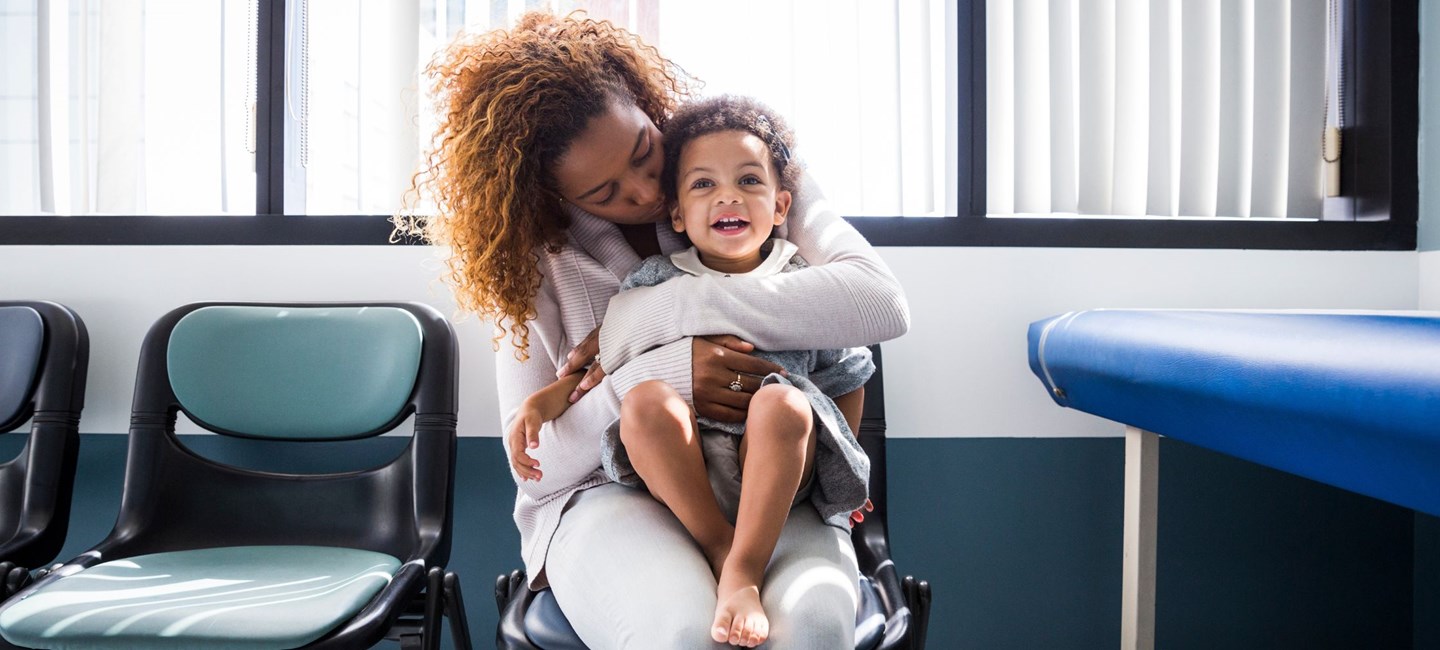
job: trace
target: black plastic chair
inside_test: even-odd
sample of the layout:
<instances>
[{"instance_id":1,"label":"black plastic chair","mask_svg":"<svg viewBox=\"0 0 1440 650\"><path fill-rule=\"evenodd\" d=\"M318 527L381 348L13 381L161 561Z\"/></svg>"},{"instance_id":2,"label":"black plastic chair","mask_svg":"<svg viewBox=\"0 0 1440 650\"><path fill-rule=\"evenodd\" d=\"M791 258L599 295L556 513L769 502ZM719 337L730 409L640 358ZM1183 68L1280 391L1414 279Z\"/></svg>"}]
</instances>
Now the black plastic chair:
<instances>
[{"instance_id":1,"label":"black plastic chair","mask_svg":"<svg viewBox=\"0 0 1440 650\"><path fill-rule=\"evenodd\" d=\"M0 301L0 433L12 432L30 420L30 437L17 456L0 466L0 555L0 578L4 578L3 595L9 595L29 581L29 570L52 561L61 550L67 532L79 443L78 424L84 398L89 349L88 334L83 322L71 309L57 303L41 301Z\"/></svg>"},{"instance_id":2,"label":"black plastic chair","mask_svg":"<svg viewBox=\"0 0 1440 650\"><path fill-rule=\"evenodd\" d=\"M877 371L866 385L863 416L858 437L871 461L870 491L874 509L852 532L860 573L861 600L856 621L856 650L924 650L931 598L929 582L906 576L901 578L891 558L889 546L885 439L886 428L880 346L871 346ZM586 647L575 634L548 589L533 591L526 586L525 574L521 569L496 577L495 595L500 617L497 633L497 647L508 650L582 650Z\"/></svg>"},{"instance_id":3,"label":"black plastic chair","mask_svg":"<svg viewBox=\"0 0 1440 650\"><path fill-rule=\"evenodd\" d=\"M457 647L470 648L457 576L444 570L450 551L456 441L457 346L450 326L437 310L421 304L243 304L199 303L175 309L154 323L143 345L137 376L121 510L112 534L89 551L42 576L0 608L0 637L19 648L82 644L88 647L200 647L259 638L278 647L365 648L390 637L406 648L439 648L442 618L448 616ZM286 441L256 445L322 445L374 436L396 428L413 415L413 434L402 452L382 467L334 473L297 474L236 467L201 456L175 436L176 415L181 412L202 427L229 437ZM330 616L321 626L305 619L318 613Z\"/></svg>"}]
</instances>

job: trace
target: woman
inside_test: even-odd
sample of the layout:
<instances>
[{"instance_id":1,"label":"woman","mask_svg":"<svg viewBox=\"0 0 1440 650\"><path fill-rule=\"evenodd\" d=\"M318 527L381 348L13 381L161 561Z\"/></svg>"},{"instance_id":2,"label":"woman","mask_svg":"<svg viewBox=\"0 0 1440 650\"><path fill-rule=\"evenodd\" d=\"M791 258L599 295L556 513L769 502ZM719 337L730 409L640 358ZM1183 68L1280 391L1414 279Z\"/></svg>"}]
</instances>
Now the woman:
<instances>
[{"instance_id":1,"label":"woman","mask_svg":"<svg viewBox=\"0 0 1440 650\"><path fill-rule=\"evenodd\" d=\"M668 227L658 179L662 170L661 127L690 87L685 74L633 35L604 22L529 13L514 30L460 37L429 68L443 109L436 144L416 184L439 205L434 218L400 218L398 230L450 248L448 275L460 306L497 322L497 374L504 431L523 399L561 376L590 366L566 414L545 426L531 455L538 463L538 480L519 481L515 513L531 587L549 586L578 634L590 647L709 648L716 583L705 558L673 515L646 492L612 484L599 469L603 430L618 419L620 398L641 382L662 378L693 404L697 414L724 421L741 422L758 378L780 368L747 354L754 346L776 350L865 345L898 336L908 328L908 313L898 285L875 251L807 186L785 232L812 268L762 279L732 278L722 290L709 278L687 278L617 295L620 281L647 255L680 251L685 242ZM803 503L790 515L766 575L764 606L771 615L771 647L853 647L856 564L849 538ZM736 322L725 315L757 312L771 316ZM727 301L743 302L747 310L729 309Z\"/></svg>"}]
</instances>

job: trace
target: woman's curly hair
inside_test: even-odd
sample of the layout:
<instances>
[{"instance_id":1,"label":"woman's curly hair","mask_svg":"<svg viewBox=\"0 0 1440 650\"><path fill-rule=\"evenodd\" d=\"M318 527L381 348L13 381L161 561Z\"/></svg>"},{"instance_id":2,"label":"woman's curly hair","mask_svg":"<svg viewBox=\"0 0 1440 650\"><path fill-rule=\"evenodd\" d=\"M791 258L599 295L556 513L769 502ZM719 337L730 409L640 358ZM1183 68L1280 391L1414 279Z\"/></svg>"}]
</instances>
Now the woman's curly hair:
<instances>
[{"instance_id":1,"label":"woman's curly hair","mask_svg":"<svg viewBox=\"0 0 1440 650\"><path fill-rule=\"evenodd\" d=\"M536 317L533 300L542 280L538 265L540 249L559 250L568 222L551 168L591 119L604 113L613 100L632 102L660 127L689 92L694 80L639 37L606 21L591 20L578 12L564 17L538 12L523 15L514 29L459 35L427 67L440 118L431 147L412 183L405 210L395 218L394 239L417 236L450 249L444 280L452 286L460 308L493 320L496 326L495 345L508 331L519 359L528 358L528 322ZM420 198L433 200L436 214L427 216L412 212Z\"/></svg>"},{"instance_id":2,"label":"woman's curly hair","mask_svg":"<svg viewBox=\"0 0 1440 650\"><path fill-rule=\"evenodd\" d=\"M779 182L780 189L798 193L803 168L798 159L794 157L795 135L783 117L765 104L751 97L732 95L722 95L685 103L672 115L664 131L664 165L660 181L667 200L672 205L678 198L678 162L684 147L690 142L702 136L723 131L737 131L751 133L763 141L769 150L771 164Z\"/></svg>"}]
</instances>

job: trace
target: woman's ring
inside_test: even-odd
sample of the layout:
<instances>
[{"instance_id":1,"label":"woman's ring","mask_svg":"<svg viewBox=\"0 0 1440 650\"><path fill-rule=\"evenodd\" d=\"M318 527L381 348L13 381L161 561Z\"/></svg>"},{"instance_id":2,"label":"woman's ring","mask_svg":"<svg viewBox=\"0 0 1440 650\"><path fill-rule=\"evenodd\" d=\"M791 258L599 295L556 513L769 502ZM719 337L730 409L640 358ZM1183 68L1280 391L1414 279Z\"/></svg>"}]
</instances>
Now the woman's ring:
<instances>
[{"instance_id":1,"label":"woman's ring","mask_svg":"<svg viewBox=\"0 0 1440 650\"><path fill-rule=\"evenodd\" d=\"M743 391L743 386L741 382L741 376L738 372L736 379L728 385L729 389L735 392L739 392Z\"/></svg>"}]
</instances>

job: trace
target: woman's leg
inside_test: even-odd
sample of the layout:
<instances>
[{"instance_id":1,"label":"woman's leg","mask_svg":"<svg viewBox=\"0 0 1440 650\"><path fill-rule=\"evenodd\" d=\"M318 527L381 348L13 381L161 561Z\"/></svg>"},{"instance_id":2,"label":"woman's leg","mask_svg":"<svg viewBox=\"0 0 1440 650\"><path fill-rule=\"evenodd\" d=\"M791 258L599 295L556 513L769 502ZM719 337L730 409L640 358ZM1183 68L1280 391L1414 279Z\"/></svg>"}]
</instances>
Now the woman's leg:
<instances>
[{"instance_id":1,"label":"woman's leg","mask_svg":"<svg viewBox=\"0 0 1440 650\"><path fill-rule=\"evenodd\" d=\"M663 381L647 381L633 388L626 396L621 406L620 437L632 465L653 497L672 510L708 558L713 573L718 576L732 543L735 529L721 512L707 476L698 427L690 408L676 391Z\"/></svg>"},{"instance_id":2,"label":"woman's leg","mask_svg":"<svg viewBox=\"0 0 1440 650\"><path fill-rule=\"evenodd\" d=\"M583 641L593 650L661 648L719 650L729 647L712 641L709 634L715 603L715 582L704 559L672 512L641 491L610 483L575 494L550 545L545 571L558 603ZM768 568L762 598L772 626L766 647L775 650L853 648L858 569L851 539L843 530L824 524L808 501L796 505L790 512Z\"/></svg>"},{"instance_id":3,"label":"woman's leg","mask_svg":"<svg viewBox=\"0 0 1440 650\"><path fill-rule=\"evenodd\" d=\"M718 650L727 646L711 641L708 630L715 603L715 582L705 558L672 512L643 491L608 483L576 493L564 514L549 548L545 571L557 602L579 636L591 650L673 648L679 650Z\"/></svg>"},{"instance_id":4,"label":"woman's leg","mask_svg":"<svg viewBox=\"0 0 1440 650\"><path fill-rule=\"evenodd\" d=\"M770 638L765 647L771 650L797 650L815 648L854 648L855 618L859 600L857 590L858 568L852 540L847 532L824 523L809 500L805 500L791 510L767 571L762 594L763 605L770 622Z\"/></svg>"},{"instance_id":5,"label":"woman's leg","mask_svg":"<svg viewBox=\"0 0 1440 650\"><path fill-rule=\"evenodd\" d=\"M750 647L763 643L769 635L769 622L762 607L761 590L766 571L796 494L813 462L816 440L811 407L807 398L798 388L784 384L772 384L761 387L751 400L740 450L742 470L741 493L735 527L734 542L719 577L713 636L715 640Z\"/></svg>"}]
</instances>

